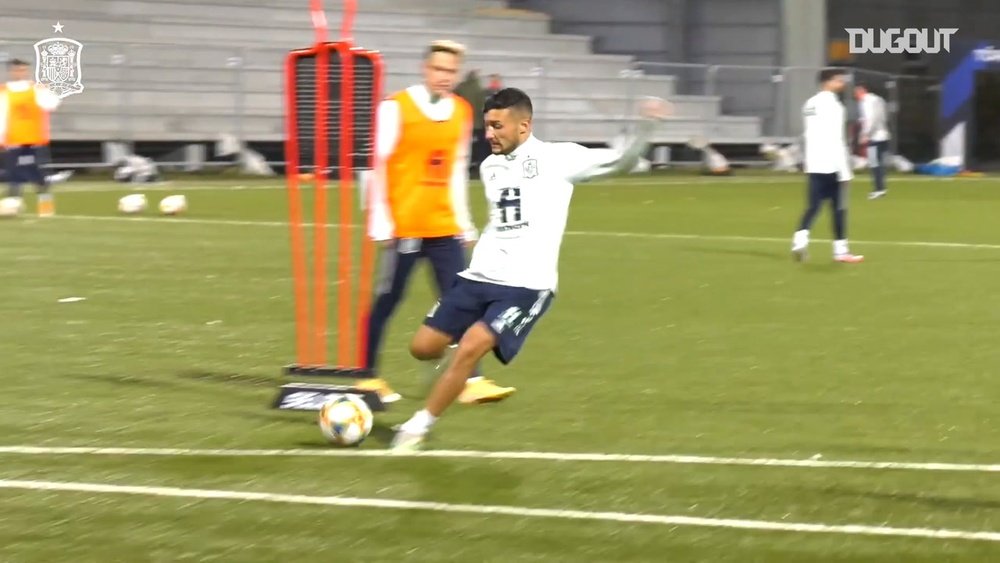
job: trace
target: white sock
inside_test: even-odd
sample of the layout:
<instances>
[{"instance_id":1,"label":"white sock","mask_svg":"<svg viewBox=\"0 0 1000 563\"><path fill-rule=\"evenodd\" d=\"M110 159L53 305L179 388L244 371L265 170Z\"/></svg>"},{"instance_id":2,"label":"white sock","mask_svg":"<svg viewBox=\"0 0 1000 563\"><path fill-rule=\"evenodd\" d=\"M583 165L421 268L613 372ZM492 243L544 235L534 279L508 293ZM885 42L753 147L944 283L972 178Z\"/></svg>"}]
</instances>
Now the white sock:
<instances>
[{"instance_id":1,"label":"white sock","mask_svg":"<svg viewBox=\"0 0 1000 563\"><path fill-rule=\"evenodd\" d=\"M835 256L837 256L849 254L848 241L845 239L841 240L835 240L833 243L833 251Z\"/></svg>"},{"instance_id":2,"label":"white sock","mask_svg":"<svg viewBox=\"0 0 1000 563\"><path fill-rule=\"evenodd\" d=\"M794 233L793 240L793 249L799 249L807 247L809 244L809 230L799 230Z\"/></svg>"},{"instance_id":3,"label":"white sock","mask_svg":"<svg viewBox=\"0 0 1000 563\"><path fill-rule=\"evenodd\" d=\"M401 431L410 434L422 435L427 433L438 418L429 413L426 409L418 411L407 421L400 427Z\"/></svg>"},{"instance_id":4,"label":"white sock","mask_svg":"<svg viewBox=\"0 0 1000 563\"><path fill-rule=\"evenodd\" d=\"M483 376L474 376L476 377L472 377L467 380L467 383L475 383L480 381L483 380Z\"/></svg>"}]
</instances>

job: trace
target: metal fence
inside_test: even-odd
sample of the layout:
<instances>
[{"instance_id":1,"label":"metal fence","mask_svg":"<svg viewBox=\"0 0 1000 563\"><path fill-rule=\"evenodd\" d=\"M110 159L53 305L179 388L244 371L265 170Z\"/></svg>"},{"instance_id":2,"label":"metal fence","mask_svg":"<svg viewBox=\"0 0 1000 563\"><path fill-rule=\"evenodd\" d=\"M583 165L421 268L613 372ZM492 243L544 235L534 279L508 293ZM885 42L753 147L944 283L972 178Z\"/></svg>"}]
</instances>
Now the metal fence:
<instances>
[{"instance_id":1,"label":"metal fence","mask_svg":"<svg viewBox=\"0 0 1000 563\"><path fill-rule=\"evenodd\" d=\"M717 117L751 117L761 120L761 136L776 138L793 138L801 134L801 106L816 90L817 76L823 67L798 67L663 63L641 62L633 65L635 72L628 76L635 78L650 75L669 75L674 77L676 96L710 96L717 99L719 106ZM862 84L885 99L889 110L893 152L905 152L915 158L929 158L936 153L937 133L938 81L935 77L902 75L864 69L849 68L850 83L848 89L855 84ZM848 119L854 121L859 115L856 101L849 91L842 98L848 111Z\"/></svg>"}]
</instances>

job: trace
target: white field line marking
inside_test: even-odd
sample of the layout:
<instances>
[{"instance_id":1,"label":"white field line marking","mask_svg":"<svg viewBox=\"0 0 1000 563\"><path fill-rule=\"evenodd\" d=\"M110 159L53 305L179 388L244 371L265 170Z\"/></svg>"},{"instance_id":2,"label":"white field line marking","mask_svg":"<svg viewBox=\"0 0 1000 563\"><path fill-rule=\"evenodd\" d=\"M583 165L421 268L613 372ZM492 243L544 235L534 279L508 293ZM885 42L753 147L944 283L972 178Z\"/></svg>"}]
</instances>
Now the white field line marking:
<instances>
[{"instance_id":1,"label":"white field line marking","mask_svg":"<svg viewBox=\"0 0 1000 563\"><path fill-rule=\"evenodd\" d=\"M583 236L617 238L661 239L666 240L698 240L713 241L790 243L790 237L768 237L725 235L712 235L669 233L653 233L598 231L570 231L564 233L569 236ZM119 222L146 222L209 225L238 226L288 227L289 223L285 221L210 219L171 217L137 217L115 216L73 215L58 215L60 219ZM884 241L852 240L853 244L910 247L981 249L1000 250L1000 244L926 241ZM813 242L827 243L833 241L823 238L812 238ZM340 228L340 223L327 223L327 228ZM311 227L313 223L305 223L304 226ZM356 230L360 225L352 225Z\"/></svg>"},{"instance_id":2,"label":"white field line marking","mask_svg":"<svg viewBox=\"0 0 1000 563\"><path fill-rule=\"evenodd\" d=\"M11 489L153 496L164 497L247 501L360 508L411 510L466 514L501 515L530 518L543 518L597 521L754 530L902 537L1000 542L1000 532L857 525L834 525L785 522L612 512L599 512L576 510L494 505L465 504L389 499L302 495L255 492L105 484L24 480L0 480L0 488Z\"/></svg>"},{"instance_id":3,"label":"white field line marking","mask_svg":"<svg viewBox=\"0 0 1000 563\"><path fill-rule=\"evenodd\" d=\"M271 457L411 457L576 462L605 462L751 466L802 468L890 470L1000 473L1000 464L979 464L927 462L859 461L843 460L722 457L686 455L651 455L588 453L572 453L521 451L431 450L403 454L381 449L211 449L163 448L82 447L1 446L0 455L83 455L108 456Z\"/></svg>"},{"instance_id":4,"label":"white field line marking","mask_svg":"<svg viewBox=\"0 0 1000 563\"><path fill-rule=\"evenodd\" d=\"M276 177L274 183L259 183L241 184L236 181L232 184L215 184L211 182L196 185L186 181L178 184L150 185L115 184L109 181L84 181L70 182L57 188L60 192L71 193L131 192L140 193L144 191L158 192L181 191L241 191L285 189L284 179ZM700 185L709 184L721 186L732 184L778 183L783 184L805 183L805 176L801 174L752 176L723 178L708 178L694 177L683 179L678 179L671 177L658 178L626 177L608 179L580 185L586 187L632 187ZM974 183L985 182L1000 182L1000 178L994 177L970 178L959 178L917 176L913 177L901 177L897 180L909 183L942 182ZM335 189L338 184L330 182L327 189ZM301 185L308 191L311 185L307 182ZM867 186L870 182L865 178L858 178ZM890 176L890 182L895 179Z\"/></svg>"}]
</instances>

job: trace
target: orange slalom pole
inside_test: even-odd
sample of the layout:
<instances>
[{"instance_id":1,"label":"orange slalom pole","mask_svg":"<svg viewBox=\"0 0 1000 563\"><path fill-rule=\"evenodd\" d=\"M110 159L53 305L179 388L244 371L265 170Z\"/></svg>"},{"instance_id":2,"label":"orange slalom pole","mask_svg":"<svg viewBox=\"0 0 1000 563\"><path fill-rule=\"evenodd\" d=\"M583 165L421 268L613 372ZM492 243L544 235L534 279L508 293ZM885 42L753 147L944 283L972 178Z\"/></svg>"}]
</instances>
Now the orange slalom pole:
<instances>
[{"instance_id":1,"label":"orange slalom pole","mask_svg":"<svg viewBox=\"0 0 1000 563\"><path fill-rule=\"evenodd\" d=\"M351 333L351 278L353 251L352 247L353 163L354 94L353 23L357 7L357 0L345 0L340 40L342 45L341 54L342 67L341 94L341 133L339 141L340 183L340 211L338 293L338 363L341 367L350 365Z\"/></svg>"},{"instance_id":2,"label":"orange slalom pole","mask_svg":"<svg viewBox=\"0 0 1000 563\"><path fill-rule=\"evenodd\" d=\"M338 327L338 361L341 366L350 365L351 333L351 304L352 238L353 174L354 116L353 112L354 72L353 55L348 44L342 51L341 114L342 132L339 145L340 151L340 258L338 281L339 290L338 299L339 322Z\"/></svg>"},{"instance_id":3,"label":"orange slalom pole","mask_svg":"<svg viewBox=\"0 0 1000 563\"><path fill-rule=\"evenodd\" d=\"M373 199L371 187L367 187L364 191L366 198L364 205L362 232L361 265L357 316L358 320L358 337L357 366L366 368L367 335L371 302L373 277L375 261L375 244L367 235L367 227L370 221L371 208ZM366 52L373 65L373 89L371 113L372 117L371 123L373 138L378 129L377 114L377 108L382 96L382 83L383 67L380 55L374 52ZM369 163L369 168L374 170L376 164L374 150Z\"/></svg>"},{"instance_id":4,"label":"orange slalom pole","mask_svg":"<svg viewBox=\"0 0 1000 563\"><path fill-rule=\"evenodd\" d=\"M327 119L329 100L328 70L330 58L330 50L322 43L326 38L326 23L319 0L313 0L313 21L322 23L316 27L318 47L316 59L317 100L316 115L314 163L315 167L314 174L314 270L313 305L314 311L313 340L315 365L326 365L327 337L327 318L328 314L326 264L327 242L327 205L326 176L329 163L328 152L328 128Z\"/></svg>"},{"instance_id":5,"label":"orange slalom pole","mask_svg":"<svg viewBox=\"0 0 1000 563\"><path fill-rule=\"evenodd\" d=\"M310 344L310 329L308 283L308 273L303 226L303 208L299 177L299 152L296 98L295 63L299 55L293 52L286 58L285 65L286 140L285 147L287 189L289 201L289 220L293 278L293 292L295 316L296 350L296 362L300 365L309 364L312 360L312 352Z\"/></svg>"}]
</instances>

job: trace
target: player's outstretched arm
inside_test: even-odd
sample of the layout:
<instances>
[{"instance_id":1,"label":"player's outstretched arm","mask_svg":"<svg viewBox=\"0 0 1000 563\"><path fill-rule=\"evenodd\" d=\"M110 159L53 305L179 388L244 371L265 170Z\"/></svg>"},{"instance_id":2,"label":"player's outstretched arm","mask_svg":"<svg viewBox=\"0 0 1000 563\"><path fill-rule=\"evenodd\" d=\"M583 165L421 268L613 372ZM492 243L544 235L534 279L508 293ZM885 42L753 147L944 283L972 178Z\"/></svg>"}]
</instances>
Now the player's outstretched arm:
<instances>
[{"instance_id":1,"label":"player's outstretched arm","mask_svg":"<svg viewBox=\"0 0 1000 563\"><path fill-rule=\"evenodd\" d=\"M573 154L569 155L566 161L569 167L567 178L570 182L577 183L629 171L635 167L641 156L645 154L657 125L672 114L672 107L669 102L658 98L646 98L639 104L639 114L641 118L632 136L626 141L626 145L620 152L604 149L587 149L579 145L569 145Z\"/></svg>"}]
</instances>

